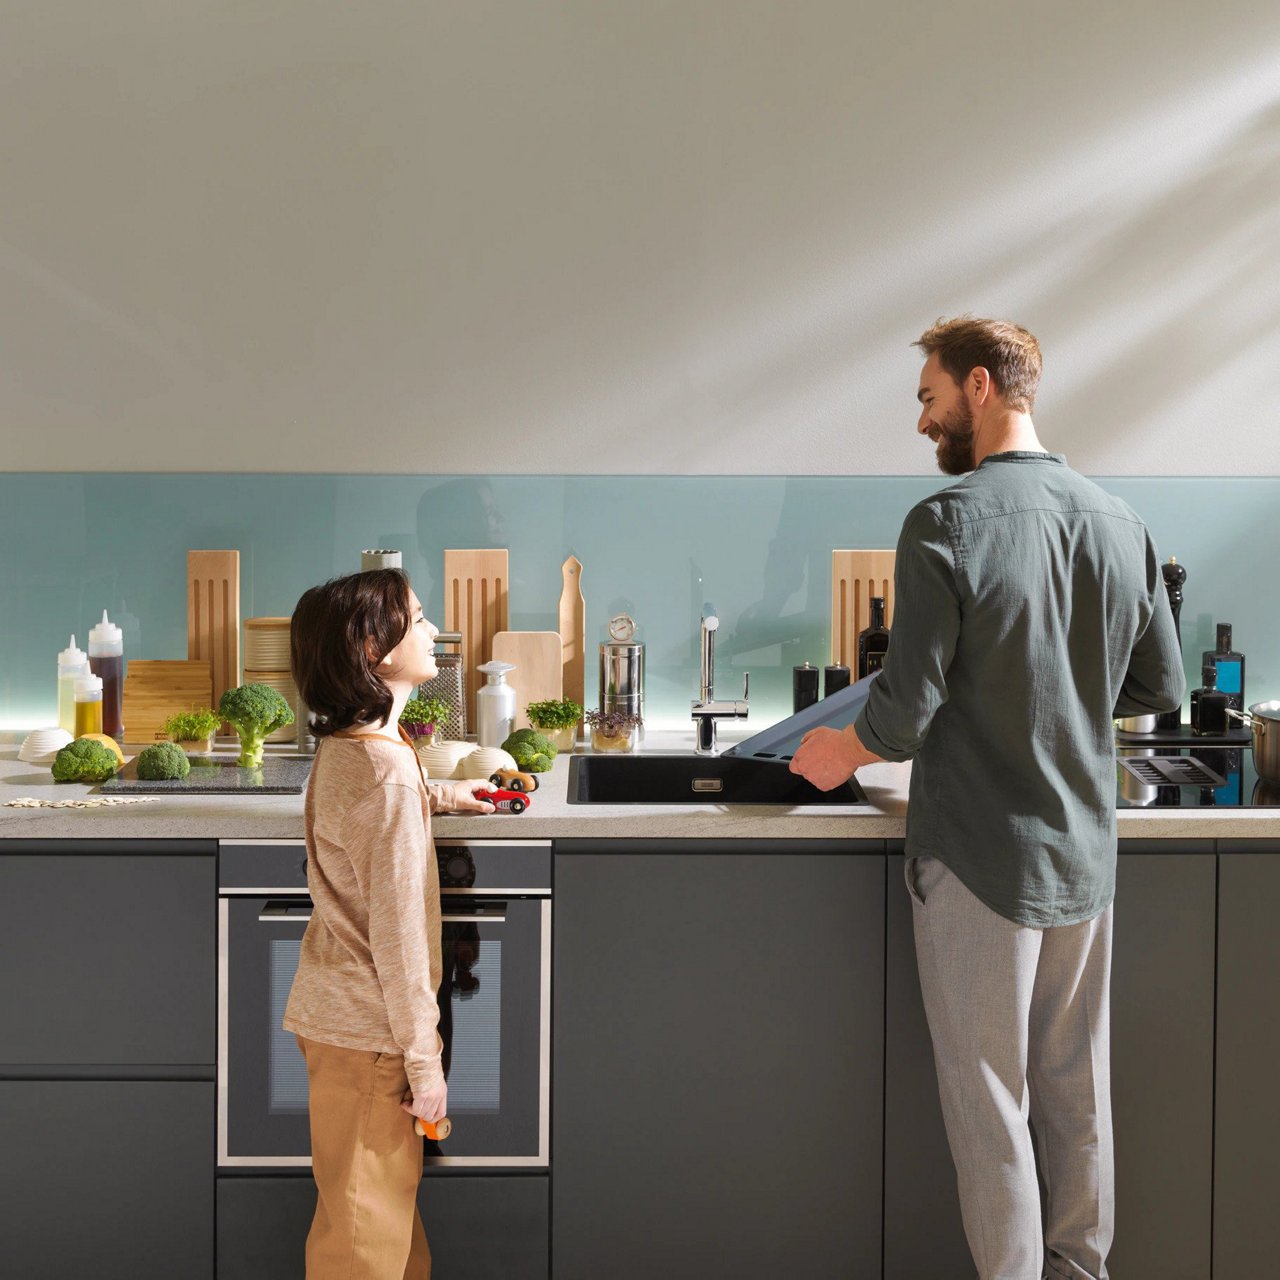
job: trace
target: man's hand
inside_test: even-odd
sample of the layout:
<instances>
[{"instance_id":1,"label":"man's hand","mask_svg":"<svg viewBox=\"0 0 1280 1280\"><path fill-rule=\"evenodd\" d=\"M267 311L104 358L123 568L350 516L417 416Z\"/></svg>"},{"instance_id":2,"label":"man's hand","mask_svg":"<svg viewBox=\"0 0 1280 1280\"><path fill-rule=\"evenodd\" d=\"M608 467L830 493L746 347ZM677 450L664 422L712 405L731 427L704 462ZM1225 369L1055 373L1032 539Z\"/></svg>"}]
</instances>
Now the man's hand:
<instances>
[{"instance_id":1,"label":"man's hand","mask_svg":"<svg viewBox=\"0 0 1280 1280\"><path fill-rule=\"evenodd\" d=\"M476 799L476 792L493 790L493 785L488 779L459 781L450 785L446 798L449 813L467 814L465 813L490 814L496 812L493 804L487 801Z\"/></svg>"},{"instance_id":2,"label":"man's hand","mask_svg":"<svg viewBox=\"0 0 1280 1280\"><path fill-rule=\"evenodd\" d=\"M850 726L843 731L821 726L806 733L789 766L791 772L801 775L821 790L828 791L848 781L857 769L880 759L864 747Z\"/></svg>"}]
</instances>

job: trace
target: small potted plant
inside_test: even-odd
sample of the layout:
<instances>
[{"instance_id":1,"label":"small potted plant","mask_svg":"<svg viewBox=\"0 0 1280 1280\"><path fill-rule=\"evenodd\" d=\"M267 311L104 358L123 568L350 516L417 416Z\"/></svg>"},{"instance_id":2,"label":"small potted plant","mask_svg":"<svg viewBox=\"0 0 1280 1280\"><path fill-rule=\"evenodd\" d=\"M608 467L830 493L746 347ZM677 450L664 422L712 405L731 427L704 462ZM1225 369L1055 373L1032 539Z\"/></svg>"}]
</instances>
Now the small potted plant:
<instances>
[{"instance_id":1,"label":"small potted plant","mask_svg":"<svg viewBox=\"0 0 1280 1280\"><path fill-rule=\"evenodd\" d=\"M175 742L187 755L207 755L212 753L215 735L222 722L222 717L210 707L193 707L192 711L174 714L166 720L163 729L169 740Z\"/></svg>"},{"instance_id":2,"label":"small potted plant","mask_svg":"<svg viewBox=\"0 0 1280 1280\"><path fill-rule=\"evenodd\" d=\"M577 728L583 717L583 706L567 699L561 701L553 700L533 702L526 707L526 713L532 725L551 741L558 751L572 752L576 744Z\"/></svg>"},{"instance_id":3,"label":"small potted plant","mask_svg":"<svg viewBox=\"0 0 1280 1280\"><path fill-rule=\"evenodd\" d=\"M437 729L446 722L450 713L450 705L442 699L433 697L415 697L408 700L399 720L405 731L413 740L416 749L436 745Z\"/></svg>"},{"instance_id":4,"label":"small potted plant","mask_svg":"<svg viewBox=\"0 0 1280 1280\"><path fill-rule=\"evenodd\" d=\"M642 720L640 716L621 711L605 711L594 710L586 713L585 718L591 732L591 744L594 751L630 752L635 750L638 743Z\"/></svg>"}]
</instances>

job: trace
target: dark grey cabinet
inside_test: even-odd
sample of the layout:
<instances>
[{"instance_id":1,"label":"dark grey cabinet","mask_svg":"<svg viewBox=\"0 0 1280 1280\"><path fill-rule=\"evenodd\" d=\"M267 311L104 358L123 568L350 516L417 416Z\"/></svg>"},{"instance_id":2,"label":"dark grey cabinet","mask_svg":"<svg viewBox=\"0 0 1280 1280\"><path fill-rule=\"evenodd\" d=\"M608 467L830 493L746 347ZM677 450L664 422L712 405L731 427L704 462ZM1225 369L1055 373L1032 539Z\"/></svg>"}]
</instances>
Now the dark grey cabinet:
<instances>
[{"instance_id":1,"label":"dark grey cabinet","mask_svg":"<svg viewBox=\"0 0 1280 1280\"><path fill-rule=\"evenodd\" d=\"M1275 1272L1280 1251L1280 1222L1275 1211L1280 1199L1280 1093L1276 1085L1280 1057L1280 855L1280 842L1222 842L1219 864L1219 936L1213 1280L1248 1280Z\"/></svg>"},{"instance_id":2,"label":"dark grey cabinet","mask_svg":"<svg viewBox=\"0 0 1280 1280\"><path fill-rule=\"evenodd\" d=\"M785 845L747 842L558 842L555 865L552 1178L553 1274L563 1280L733 1276L738 1280L784 1275L870 1277L880 1275L884 952L884 863L882 842Z\"/></svg>"},{"instance_id":3,"label":"dark grey cabinet","mask_svg":"<svg viewBox=\"0 0 1280 1280\"><path fill-rule=\"evenodd\" d=\"M0 1272L9 1277L94 1277L99 1280L211 1280L213 1273L213 1082L180 1081L56 1081L0 1080Z\"/></svg>"},{"instance_id":4,"label":"dark grey cabinet","mask_svg":"<svg viewBox=\"0 0 1280 1280\"><path fill-rule=\"evenodd\" d=\"M548 1181L545 1176L450 1176L425 1177L418 1198L433 1258L433 1274L444 1280L546 1280L548 1273L549 1228ZM316 1205L316 1187L310 1177L220 1177L217 1187L217 1274L220 1280L304 1280L304 1242Z\"/></svg>"},{"instance_id":5,"label":"dark grey cabinet","mask_svg":"<svg viewBox=\"0 0 1280 1280\"><path fill-rule=\"evenodd\" d=\"M148 842L145 851L136 842L98 841L92 843L46 842L39 851L22 852L15 841L0 849L0 935L5 941L5 962L0 978L0 1074L13 1067L203 1065L211 1071L216 1055L216 891L214 845Z\"/></svg>"},{"instance_id":6,"label":"dark grey cabinet","mask_svg":"<svg viewBox=\"0 0 1280 1280\"><path fill-rule=\"evenodd\" d=\"M1116 1148L1117 1233L1109 1264L1114 1274L1133 1280L1170 1277L1203 1280L1209 1273L1214 995L1215 861L1211 842L1182 843L1174 853L1167 842L1126 843L1119 858L1112 973L1112 1091ZM961 1225L953 1168L942 1123L930 1042L920 996L902 856L889 858L886 1039L885 1280L910 1280L930 1274L967 1274L972 1265Z\"/></svg>"}]
</instances>

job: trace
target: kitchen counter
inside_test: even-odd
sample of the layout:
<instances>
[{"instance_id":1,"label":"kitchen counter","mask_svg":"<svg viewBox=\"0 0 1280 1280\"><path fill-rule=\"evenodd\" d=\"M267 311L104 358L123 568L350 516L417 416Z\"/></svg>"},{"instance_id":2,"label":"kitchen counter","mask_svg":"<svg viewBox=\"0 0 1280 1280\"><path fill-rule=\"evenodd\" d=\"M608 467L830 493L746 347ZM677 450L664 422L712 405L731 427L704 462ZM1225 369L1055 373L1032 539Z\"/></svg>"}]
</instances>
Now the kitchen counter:
<instances>
[{"instance_id":1,"label":"kitchen counter","mask_svg":"<svg viewBox=\"0 0 1280 1280\"><path fill-rule=\"evenodd\" d=\"M569 759L562 754L542 781L526 814L436 818L432 831L439 838L515 839L606 838L901 839L904 835L910 765L886 763L867 767L857 775L870 803L866 805L808 807L696 805L568 805L566 798ZM0 839L302 839L302 796L226 796L151 798L147 803L88 809L21 809L0 807ZM1230 810L1120 810L1118 825L1120 839L1264 839L1280 837L1280 809ZM63 801L97 793L95 787L52 783L48 766L30 765L16 759L23 732L0 731L0 803L21 797ZM644 749L649 752L692 751L693 730L649 733ZM721 733L725 746L734 735Z\"/></svg>"}]
</instances>

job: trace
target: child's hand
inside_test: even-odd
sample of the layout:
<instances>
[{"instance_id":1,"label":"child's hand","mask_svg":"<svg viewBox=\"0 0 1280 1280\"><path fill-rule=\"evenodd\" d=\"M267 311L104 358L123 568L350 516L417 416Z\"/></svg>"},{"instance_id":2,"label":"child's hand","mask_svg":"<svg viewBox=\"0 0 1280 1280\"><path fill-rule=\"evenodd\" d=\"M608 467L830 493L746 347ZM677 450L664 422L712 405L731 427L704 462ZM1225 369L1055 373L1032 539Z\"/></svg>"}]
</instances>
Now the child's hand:
<instances>
[{"instance_id":1,"label":"child's hand","mask_svg":"<svg viewBox=\"0 0 1280 1280\"><path fill-rule=\"evenodd\" d=\"M494 806L487 801L476 799L474 793L492 790L492 784L488 779L463 781L452 784L449 812L463 814L467 813L490 814L495 812Z\"/></svg>"},{"instance_id":2,"label":"child's hand","mask_svg":"<svg viewBox=\"0 0 1280 1280\"><path fill-rule=\"evenodd\" d=\"M410 1093L401 1103L402 1109L411 1115L433 1123L441 1119L447 1113L447 1086L442 1075L438 1082L423 1093Z\"/></svg>"}]
</instances>

